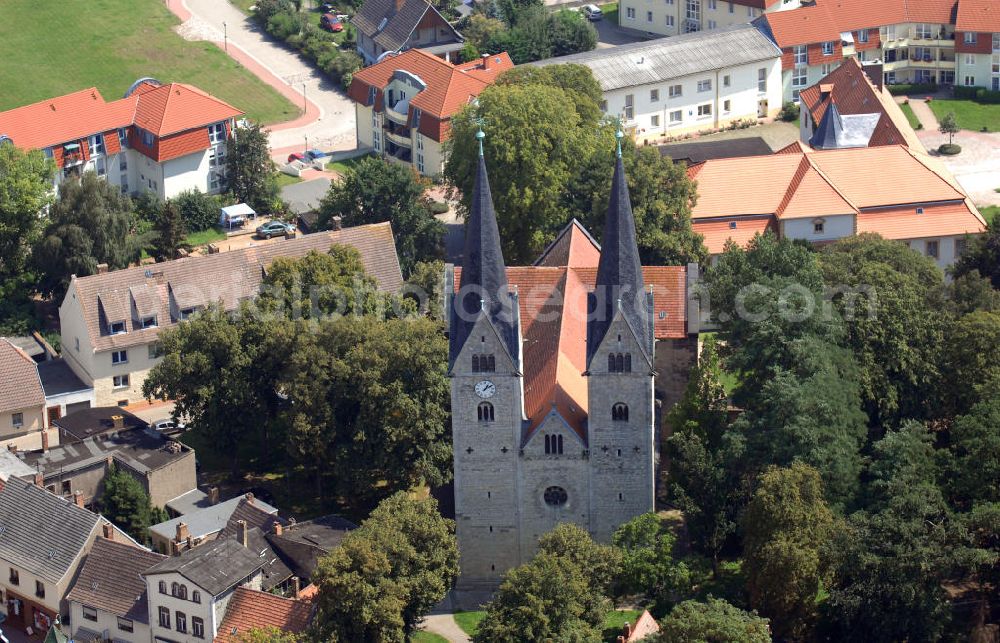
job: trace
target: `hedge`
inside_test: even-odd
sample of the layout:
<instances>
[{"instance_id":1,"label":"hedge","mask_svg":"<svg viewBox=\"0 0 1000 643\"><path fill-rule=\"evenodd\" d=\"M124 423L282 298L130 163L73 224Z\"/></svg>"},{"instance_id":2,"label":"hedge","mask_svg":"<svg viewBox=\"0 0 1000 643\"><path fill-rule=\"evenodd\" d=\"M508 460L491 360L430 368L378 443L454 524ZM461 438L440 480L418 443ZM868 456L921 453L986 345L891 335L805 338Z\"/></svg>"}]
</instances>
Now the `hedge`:
<instances>
[{"instance_id":1,"label":"hedge","mask_svg":"<svg viewBox=\"0 0 1000 643\"><path fill-rule=\"evenodd\" d=\"M954 97L960 99L966 99L985 104L1000 104L1000 91L994 91L979 87L972 87L956 86L954 89Z\"/></svg>"},{"instance_id":2,"label":"hedge","mask_svg":"<svg viewBox=\"0 0 1000 643\"><path fill-rule=\"evenodd\" d=\"M889 90L892 95L898 95L921 94L934 93L938 91L938 85L931 83L920 83L918 84L898 84L888 85Z\"/></svg>"}]
</instances>

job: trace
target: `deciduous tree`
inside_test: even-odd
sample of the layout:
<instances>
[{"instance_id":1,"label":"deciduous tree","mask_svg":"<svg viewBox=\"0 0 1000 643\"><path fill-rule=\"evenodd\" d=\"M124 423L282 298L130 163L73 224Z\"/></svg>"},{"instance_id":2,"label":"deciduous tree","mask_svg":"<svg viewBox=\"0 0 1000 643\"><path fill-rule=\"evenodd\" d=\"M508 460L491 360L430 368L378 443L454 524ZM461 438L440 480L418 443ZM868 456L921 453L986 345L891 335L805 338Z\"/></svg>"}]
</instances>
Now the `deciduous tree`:
<instances>
[{"instance_id":1,"label":"deciduous tree","mask_svg":"<svg viewBox=\"0 0 1000 643\"><path fill-rule=\"evenodd\" d=\"M622 558L620 552L610 546L594 542L586 530L573 523L561 523L538 539L538 551L566 558L578 566L589 579L591 587L597 592L606 595L619 572Z\"/></svg>"},{"instance_id":2,"label":"deciduous tree","mask_svg":"<svg viewBox=\"0 0 1000 643\"><path fill-rule=\"evenodd\" d=\"M157 261L163 261L176 258L177 250L184 246L184 238L186 234L185 226L178 207L174 202L168 200L162 206L156 222L156 235L152 249L152 254Z\"/></svg>"},{"instance_id":3,"label":"deciduous tree","mask_svg":"<svg viewBox=\"0 0 1000 643\"><path fill-rule=\"evenodd\" d=\"M1000 503L1000 488L997 483L1000 478L1000 398L995 393L995 387L993 395L974 405L967 414L957 417L951 431L951 439L948 484L951 496L965 508L976 502L987 502Z\"/></svg>"},{"instance_id":4,"label":"deciduous tree","mask_svg":"<svg viewBox=\"0 0 1000 643\"><path fill-rule=\"evenodd\" d=\"M316 628L325 638L340 641L365 641L404 642L415 629L421 618L444 597L458 573L458 552L453 521L441 518L434 498L415 500L405 492L399 492L382 501L360 528L349 533L339 547L320 560L315 582L318 586Z\"/></svg>"},{"instance_id":5,"label":"deciduous tree","mask_svg":"<svg viewBox=\"0 0 1000 643\"><path fill-rule=\"evenodd\" d=\"M955 114L954 112L948 112L941 120L939 124L939 132L949 135L949 145L953 143L953 136L960 131Z\"/></svg>"},{"instance_id":6,"label":"deciduous tree","mask_svg":"<svg viewBox=\"0 0 1000 643\"><path fill-rule=\"evenodd\" d=\"M168 519L165 510L151 505L149 496L138 480L126 472L119 470L112 464L105 477L103 494L100 499L103 515L139 542L147 543L150 539L148 529L152 525Z\"/></svg>"},{"instance_id":7,"label":"deciduous tree","mask_svg":"<svg viewBox=\"0 0 1000 643\"><path fill-rule=\"evenodd\" d=\"M413 170L398 164L392 164L374 157L368 157L361 160L356 167L349 168L340 179L332 183L320 206L319 227L328 228L334 216L340 216L344 226L353 226L387 221L391 223L403 274L409 274L416 262L441 258L444 227L431 213L423 196L424 186L419 183Z\"/></svg>"},{"instance_id":8,"label":"deciduous tree","mask_svg":"<svg viewBox=\"0 0 1000 643\"><path fill-rule=\"evenodd\" d=\"M690 595L693 583L691 571L685 562L679 561L675 551L676 537L656 513L651 512L639 516L620 526L613 535L612 544L622 552L617 590L622 595L644 595L653 601L657 611L665 611L678 601Z\"/></svg>"},{"instance_id":9,"label":"deciduous tree","mask_svg":"<svg viewBox=\"0 0 1000 643\"><path fill-rule=\"evenodd\" d=\"M966 414L978 401L997 396L997 386L1000 382L1000 355L997 351L997 341L1000 336L1000 312L975 311L959 318L948 325L944 337L944 349L941 353L943 363L941 384L944 394L941 398L942 406L951 410L953 414Z\"/></svg>"},{"instance_id":10,"label":"deciduous tree","mask_svg":"<svg viewBox=\"0 0 1000 643\"><path fill-rule=\"evenodd\" d=\"M746 612L722 600L709 597L706 602L686 601L676 606L661 624L661 632L655 640L664 643L718 642L768 643L772 640L768 624L768 619L759 617L755 612Z\"/></svg>"},{"instance_id":11,"label":"deciduous tree","mask_svg":"<svg viewBox=\"0 0 1000 643\"><path fill-rule=\"evenodd\" d=\"M796 462L788 468L771 468L762 475L744 517L744 566L747 576L751 605L770 619L776 635L795 640L804 639L815 623L817 595L823 584L826 565L822 556L832 532L833 516L825 501L819 472L807 465Z\"/></svg>"},{"instance_id":12,"label":"deciduous tree","mask_svg":"<svg viewBox=\"0 0 1000 643\"><path fill-rule=\"evenodd\" d=\"M270 213L280 209L278 196L277 171L270 155L267 132L257 122L251 122L245 127L238 128L227 140L226 163L227 172L226 177L228 188L238 201L246 203L258 213Z\"/></svg>"},{"instance_id":13,"label":"deciduous tree","mask_svg":"<svg viewBox=\"0 0 1000 643\"><path fill-rule=\"evenodd\" d=\"M995 289L1000 289L1000 217L994 217L984 234L967 238L967 246L965 250L952 267L952 271L955 276L959 277L975 270L982 276L988 278Z\"/></svg>"}]
</instances>

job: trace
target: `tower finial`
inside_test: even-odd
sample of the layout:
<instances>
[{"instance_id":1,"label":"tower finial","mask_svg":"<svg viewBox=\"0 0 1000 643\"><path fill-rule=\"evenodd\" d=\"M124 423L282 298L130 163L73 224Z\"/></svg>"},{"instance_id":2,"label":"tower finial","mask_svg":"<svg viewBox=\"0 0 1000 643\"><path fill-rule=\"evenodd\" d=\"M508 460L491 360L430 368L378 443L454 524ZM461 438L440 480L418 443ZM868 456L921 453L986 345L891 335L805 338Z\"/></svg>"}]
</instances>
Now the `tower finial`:
<instances>
[{"instance_id":1,"label":"tower finial","mask_svg":"<svg viewBox=\"0 0 1000 643\"><path fill-rule=\"evenodd\" d=\"M624 134L620 128L615 132L616 143L617 145L617 157L620 158L622 157L622 153L621 142Z\"/></svg>"},{"instance_id":2,"label":"tower finial","mask_svg":"<svg viewBox=\"0 0 1000 643\"><path fill-rule=\"evenodd\" d=\"M482 157L484 156L483 147L483 139L485 138L485 134L483 130L484 119L480 117L475 119L474 122L477 124L478 128L475 136L478 142L479 150L479 156Z\"/></svg>"}]
</instances>

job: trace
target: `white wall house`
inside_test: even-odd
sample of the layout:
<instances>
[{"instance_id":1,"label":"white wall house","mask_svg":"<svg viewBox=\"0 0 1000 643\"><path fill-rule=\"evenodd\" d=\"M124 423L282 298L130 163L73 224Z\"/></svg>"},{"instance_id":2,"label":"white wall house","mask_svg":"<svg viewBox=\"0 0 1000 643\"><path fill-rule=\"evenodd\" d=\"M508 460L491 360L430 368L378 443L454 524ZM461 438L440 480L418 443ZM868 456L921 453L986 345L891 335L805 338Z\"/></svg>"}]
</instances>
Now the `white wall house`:
<instances>
[{"instance_id":1,"label":"white wall house","mask_svg":"<svg viewBox=\"0 0 1000 643\"><path fill-rule=\"evenodd\" d=\"M781 75L780 50L750 24L741 24L711 32L692 33L540 61L532 65L579 64L590 67L602 89L604 98L602 108L607 115L621 119L623 126L639 141L727 127L736 121L755 122L760 118L773 117L781 108Z\"/></svg>"},{"instance_id":2,"label":"white wall house","mask_svg":"<svg viewBox=\"0 0 1000 643\"><path fill-rule=\"evenodd\" d=\"M784 10L800 6L799 0L767 0L763 3L758 0L623 0L619 5L619 23L622 28L642 33L669 36L707 30L713 30L747 22L767 12Z\"/></svg>"}]
</instances>

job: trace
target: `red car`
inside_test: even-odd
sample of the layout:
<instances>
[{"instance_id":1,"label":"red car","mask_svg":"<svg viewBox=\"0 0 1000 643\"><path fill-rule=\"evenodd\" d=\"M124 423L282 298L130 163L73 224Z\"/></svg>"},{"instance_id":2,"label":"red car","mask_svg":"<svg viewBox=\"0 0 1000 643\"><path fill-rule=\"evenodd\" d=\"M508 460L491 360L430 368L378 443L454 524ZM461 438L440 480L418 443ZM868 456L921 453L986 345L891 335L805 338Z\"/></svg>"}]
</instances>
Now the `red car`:
<instances>
[{"instance_id":1,"label":"red car","mask_svg":"<svg viewBox=\"0 0 1000 643\"><path fill-rule=\"evenodd\" d=\"M287 162L290 163L296 161L306 162L306 158L304 154L295 152L297 153L292 153L288 155Z\"/></svg>"},{"instance_id":2,"label":"red car","mask_svg":"<svg viewBox=\"0 0 1000 643\"><path fill-rule=\"evenodd\" d=\"M321 18L321 28L322 28L334 33L343 31L344 28L342 22L334 15L326 12Z\"/></svg>"}]
</instances>

